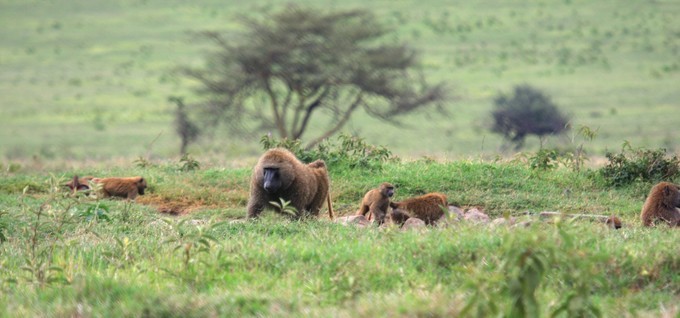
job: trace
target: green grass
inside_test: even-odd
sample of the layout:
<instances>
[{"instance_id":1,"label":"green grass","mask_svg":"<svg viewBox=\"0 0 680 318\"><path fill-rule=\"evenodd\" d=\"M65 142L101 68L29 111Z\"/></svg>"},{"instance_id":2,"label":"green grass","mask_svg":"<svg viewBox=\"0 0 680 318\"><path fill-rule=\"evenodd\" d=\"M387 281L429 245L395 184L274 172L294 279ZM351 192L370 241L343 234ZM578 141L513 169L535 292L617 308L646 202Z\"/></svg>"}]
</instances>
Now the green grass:
<instances>
[{"instance_id":1,"label":"green grass","mask_svg":"<svg viewBox=\"0 0 680 318\"><path fill-rule=\"evenodd\" d=\"M3 174L0 183L0 230L4 237L0 249L0 303L7 317L58 316L150 316L329 316L352 317L393 316L441 316L510 314L513 308L533 310L540 316L548 316L571 298L571 311L563 316L575 316L575 310L599 310L605 317L631 315L653 316L678 314L680 259L676 250L680 232L663 227L650 229L639 226L638 214L650 184L638 183L622 188L608 188L594 171L575 172L562 168L552 171L532 171L525 162L441 161L421 160L386 163L382 170L348 169L341 166L330 166L334 204L338 215L352 214L365 191L386 180L396 184L396 200L431 191L445 192L453 204L482 208L493 217L507 215L522 216L524 212L552 211L615 214L622 218L626 227L616 231L586 220L535 221L528 227L495 227L463 223L422 231L348 227L328 222L326 218L295 223L270 212L255 222L230 222L244 217L251 168L229 168L207 165L197 171L181 172L177 163L156 164L142 168L127 164L116 167L54 170L54 179L37 170ZM100 175L143 174L149 183L148 193L131 204L121 200L98 201L81 196L74 198L55 187L74 173ZM159 214L154 205L165 201L195 204L197 209L178 217ZM106 210L107 219L94 219L85 212L94 207ZM517 289L532 281L537 283L536 293L520 294Z\"/></svg>"},{"instance_id":2,"label":"green grass","mask_svg":"<svg viewBox=\"0 0 680 318\"><path fill-rule=\"evenodd\" d=\"M602 155L606 149L617 150L625 139L637 146L679 148L677 123L674 119L680 97L676 83L680 81L680 52L677 39L679 7L671 2L601 1L480 1L473 3L429 0L424 1L371 1L301 1L297 2L335 9L360 7L373 10L381 21L395 29L394 38L410 43L420 50L424 73L432 81L447 81L454 99L446 105L451 115L443 116L426 111L403 119L402 126L388 126L359 112L345 130L366 137L370 143L385 145L404 157L437 156L464 158L477 154L496 155L503 140L488 132L489 116L495 94L510 91L515 84L530 84L548 93L560 107L573 116L573 126L586 125L599 131L598 137L585 148L592 154ZM9 161L36 157L43 160L133 158L143 155L166 157L176 154L180 145L171 126L173 105L166 101L169 95L184 95L189 103L196 100L191 81L173 76L172 70L181 65L200 65L207 44L193 41L191 32L206 30L235 31L239 26L235 17L285 5L282 1L204 1L188 3L152 0L119 2L96 1L4 1L0 2L0 140L0 155ZM204 140L190 149L195 155L233 157L259 152L255 141L222 134ZM549 138L548 145L570 146L566 138ZM539 141L530 139L527 145L535 150ZM314 127L326 125L324 117Z\"/></svg>"}]
</instances>

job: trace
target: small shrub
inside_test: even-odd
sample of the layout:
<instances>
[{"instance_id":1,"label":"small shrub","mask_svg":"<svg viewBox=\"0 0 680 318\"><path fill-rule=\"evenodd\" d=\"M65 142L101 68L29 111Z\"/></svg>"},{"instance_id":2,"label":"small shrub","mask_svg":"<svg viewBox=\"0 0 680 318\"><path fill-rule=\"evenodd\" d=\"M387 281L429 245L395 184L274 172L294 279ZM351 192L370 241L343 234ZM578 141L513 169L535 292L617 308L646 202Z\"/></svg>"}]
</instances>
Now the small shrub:
<instances>
[{"instance_id":1,"label":"small shrub","mask_svg":"<svg viewBox=\"0 0 680 318\"><path fill-rule=\"evenodd\" d=\"M216 250L212 247L219 242L209 232L223 223L216 223L205 229L196 225L188 226L189 220L185 219L178 222L165 219L162 220L171 226L175 234L170 238L161 243L172 247L173 252L181 251L181 266L179 269L170 267L161 269L171 276L178 278L184 283L188 283L191 287L195 287L199 284L204 282L210 279L205 272L206 267L213 266L201 258L201 255L209 255Z\"/></svg>"},{"instance_id":2,"label":"small shrub","mask_svg":"<svg viewBox=\"0 0 680 318\"><path fill-rule=\"evenodd\" d=\"M651 182L656 182L664 180L671 180L680 176L680 160L675 154L671 157L666 157L666 150L662 148L658 149L645 149L643 148L633 149L627 141L624 144L620 153L607 153L606 156L609 162L602 168L599 171L609 185L617 186L621 186L632 183L636 181Z\"/></svg>"},{"instance_id":3,"label":"small shrub","mask_svg":"<svg viewBox=\"0 0 680 318\"><path fill-rule=\"evenodd\" d=\"M297 216L298 212L296 208L292 206L290 206L290 201L284 200L283 198L279 198L280 202L272 201L268 202L271 204L276 207L279 212L287 215L293 217Z\"/></svg>"},{"instance_id":4,"label":"small shrub","mask_svg":"<svg viewBox=\"0 0 680 318\"><path fill-rule=\"evenodd\" d=\"M581 142L565 159L565 164L570 167L575 171L580 171L583 166L585 161L588 160L586 153L584 149L584 142ZM576 137L579 136L581 137L583 141L591 141L597 137L598 132L585 125L581 125L576 134L572 135L571 140L572 144L576 144Z\"/></svg>"},{"instance_id":5,"label":"small shrub","mask_svg":"<svg viewBox=\"0 0 680 318\"><path fill-rule=\"evenodd\" d=\"M532 169L545 170L552 170L558 167L560 155L557 150L551 149L541 149L534 155L528 157L529 164Z\"/></svg>"},{"instance_id":6,"label":"small shrub","mask_svg":"<svg viewBox=\"0 0 680 318\"><path fill-rule=\"evenodd\" d=\"M105 205L98 202L94 204L86 204L84 210L77 215L87 221L110 221L109 212L109 208Z\"/></svg>"},{"instance_id":7,"label":"small shrub","mask_svg":"<svg viewBox=\"0 0 680 318\"><path fill-rule=\"evenodd\" d=\"M187 153L184 153L180 159L180 163L182 164L180 168L181 171L191 171L196 170L200 168L200 164L197 160L192 157Z\"/></svg>"},{"instance_id":8,"label":"small shrub","mask_svg":"<svg viewBox=\"0 0 680 318\"><path fill-rule=\"evenodd\" d=\"M282 139L278 140L270 135L266 135L262 137L260 142L265 150L277 147L287 148L292 152L302 161L307 163L319 159L324 160L328 166L339 165L344 165L350 168L357 168L380 169L383 163L390 159L391 153L388 149L383 146L376 146L366 143L362 138L345 134L340 134L337 138L336 142L332 144L329 140L319 143L314 149L304 149L299 140Z\"/></svg>"},{"instance_id":9,"label":"small shrub","mask_svg":"<svg viewBox=\"0 0 680 318\"><path fill-rule=\"evenodd\" d=\"M142 168L146 168L152 166L152 163L147 159L141 156L140 156L135 160L133 162L137 167Z\"/></svg>"}]
</instances>

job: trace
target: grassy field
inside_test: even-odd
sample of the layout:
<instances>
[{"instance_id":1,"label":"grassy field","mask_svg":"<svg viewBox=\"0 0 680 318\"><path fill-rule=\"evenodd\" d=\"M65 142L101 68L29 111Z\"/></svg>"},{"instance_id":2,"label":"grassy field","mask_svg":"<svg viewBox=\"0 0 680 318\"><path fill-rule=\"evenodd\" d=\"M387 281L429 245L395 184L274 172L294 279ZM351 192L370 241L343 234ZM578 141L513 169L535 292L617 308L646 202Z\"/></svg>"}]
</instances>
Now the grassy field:
<instances>
[{"instance_id":1,"label":"grassy field","mask_svg":"<svg viewBox=\"0 0 680 318\"><path fill-rule=\"evenodd\" d=\"M386 163L381 171L331 165L332 193L337 214L352 214L365 191L388 179L397 186L396 200L430 191L444 192L455 205L480 207L493 217L505 215L520 217L526 212L555 211L620 215L625 228L615 231L593 221L535 221L527 228L453 222L447 227L417 231L351 227L329 222L326 217L297 223L267 212L259 222L231 222L245 216L250 168L207 167L192 171L179 171L179 164L168 164L80 170L80 175L144 175L149 182L148 193L131 204L121 200L99 201L81 196L72 197L59 187L74 171L54 171L53 178L41 173L4 174L0 180L0 303L5 317L83 317L306 316L367 317L422 316L435 317L516 315L571 317L599 312L605 317L678 315L680 295L680 260L677 247L680 231L666 228L641 228L637 217L650 184L640 183L621 188L608 188L594 171L575 172L565 169L537 172L521 162L492 163L479 161L434 162L424 160ZM159 210L177 212L180 216L161 214Z\"/></svg>"},{"instance_id":2,"label":"grassy field","mask_svg":"<svg viewBox=\"0 0 680 318\"><path fill-rule=\"evenodd\" d=\"M598 137L587 147L591 154L602 155L606 149L617 150L625 139L637 146L679 148L676 112L679 107L680 57L679 25L674 21L680 12L678 3L671 1L478 1L474 3L429 0L425 1L296 1L333 9L370 8L382 22L395 29L393 37L419 48L425 74L432 82L446 81L455 99L448 102L449 117L423 112L404 119L404 124L393 128L359 113L345 131L365 137L372 143L385 145L401 156L416 157L424 155L463 158L477 154L496 155L503 140L487 131L494 95L510 91L515 84L529 84L546 91L563 110L572 115L574 128L584 124L599 131ZM188 103L195 99L192 82L172 75L177 66L200 65L207 43L192 41L192 32L206 30L236 31L239 26L235 17L283 7L284 1L206 1L192 2L147 0L131 1L4 1L0 1L0 141L0 155L6 161L36 158L40 160L163 157L176 155L179 146L171 124L173 105L167 102L168 95L186 95ZM258 153L255 141L218 134L189 149L195 155L231 158ZM569 136L549 139L549 145L571 146ZM534 150L539 141L530 139L528 146Z\"/></svg>"},{"instance_id":3,"label":"grassy field","mask_svg":"<svg viewBox=\"0 0 680 318\"><path fill-rule=\"evenodd\" d=\"M448 102L449 117L425 112L407 117L399 127L391 127L358 113L345 131L365 138L371 144L384 145L403 160L386 161L381 170L330 164L334 206L339 215L353 214L364 192L387 180L397 185L396 200L437 190L446 194L453 205L481 208L493 217L526 217L526 212L555 211L619 216L626 226L618 231L588 220L533 221L529 227L493 226L461 222L422 231L348 227L321 219L294 222L269 212L257 222L239 222L245 216L250 170L262 148L257 141L217 134L189 148L202 168L185 172L176 155L179 145L172 127L172 106L166 98L181 94L189 102L195 99L192 82L175 76L172 70L181 65L200 65L207 45L192 41L192 32L206 30L238 31L236 16L280 8L288 1L202 1L0 0L0 301L0 317L140 317L249 316L382 317L531 316L677 317L680 313L680 255L677 247L680 231L664 228L641 228L638 215L651 183L638 182L622 187L609 187L596 170L574 171L565 167L544 171L529 168L532 154L494 161L503 140L487 131L493 96L525 82L547 92L559 106L573 116L573 126L587 125L599 133L591 143L574 136L550 138L548 146L573 147L583 143L590 155L602 155L607 149L618 151L625 139L635 146L680 150L677 120L680 74L679 4L675 2L599 1L297 1L333 9L368 8L395 31L393 37L419 47L425 75L432 81L446 81L455 99ZM143 175L149 182L148 193L132 202L72 196L59 186L74 174L102 176ZM537 150L538 140L528 140L528 149Z\"/></svg>"}]
</instances>

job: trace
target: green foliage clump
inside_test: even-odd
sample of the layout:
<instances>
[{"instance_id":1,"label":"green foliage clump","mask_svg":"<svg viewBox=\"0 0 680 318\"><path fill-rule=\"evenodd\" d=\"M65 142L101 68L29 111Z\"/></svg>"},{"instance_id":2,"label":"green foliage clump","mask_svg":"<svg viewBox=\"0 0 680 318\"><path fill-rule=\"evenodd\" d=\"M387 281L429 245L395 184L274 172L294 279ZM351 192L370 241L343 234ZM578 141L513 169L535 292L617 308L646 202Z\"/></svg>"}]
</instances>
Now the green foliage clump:
<instances>
[{"instance_id":1,"label":"green foliage clump","mask_svg":"<svg viewBox=\"0 0 680 318\"><path fill-rule=\"evenodd\" d=\"M200 162L188 154L189 153L184 153L180 159L181 166L180 169L182 171L191 171L195 170L200 169Z\"/></svg>"},{"instance_id":2,"label":"green foliage clump","mask_svg":"<svg viewBox=\"0 0 680 318\"><path fill-rule=\"evenodd\" d=\"M462 311L463 316L497 316L505 311L506 317L538 317L547 310L553 318L564 314L568 317L602 317L600 305L592 301L592 294L602 286L600 276L604 273L597 261L597 255L591 254L580 246L574 226L558 219L554 229L540 232L513 234L508 233L504 238L505 243L496 250L500 257L495 260L497 268L501 270L497 275L483 277L482 271L473 271L473 276L466 283L476 290ZM540 293L552 288L565 296L547 308L541 308ZM588 258L578 262L572 260L585 257L587 254Z\"/></svg>"},{"instance_id":3,"label":"green foliage clump","mask_svg":"<svg viewBox=\"0 0 680 318\"><path fill-rule=\"evenodd\" d=\"M649 149L641 148L633 149L628 142L625 142L620 153L607 153L606 156L609 161L604 167L600 169L600 173L609 185L617 186L621 186L632 183L636 181L655 182L674 179L680 176L680 159L675 155L668 157L666 155L666 150L662 148L656 149Z\"/></svg>"},{"instance_id":4,"label":"green foliage clump","mask_svg":"<svg viewBox=\"0 0 680 318\"><path fill-rule=\"evenodd\" d=\"M146 158L141 156L138 157L138 158L133 161L134 165L140 168L145 168L153 166L153 163Z\"/></svg>"},{"instance_id":5,"label":"green foliage clump","mask_svg":"<svg viewBox=\"0 0 680 318\"><path fill-rule=\"evenodd\" d=\"M336 142L331 142L327 139L320 143L311 149L304 149L300 140L282 139L277 139L267 134L261 138L260 142L265 150L278 147L286 148L293 152L301 161L308 163L318 159L322 159L330 166L346 166L350 168L357 168L378 169L382 168L382 164L391 158L391 151L383 146L375 146L369 144L362 138L345 134L341 134L337 137Z\"/></svg>"},{"instance_id":6,"label":"green foliage clump","mask_svg":"<svg viewBox=\"0 0 680 318\"><path fill-rule=\"evenodd\" d=\"M535 170L552 170L558 167L560 155L558 151L554 149L540 149L537 153L533 155L528 157L530 167Z\"/></svg>"}]
</instances>

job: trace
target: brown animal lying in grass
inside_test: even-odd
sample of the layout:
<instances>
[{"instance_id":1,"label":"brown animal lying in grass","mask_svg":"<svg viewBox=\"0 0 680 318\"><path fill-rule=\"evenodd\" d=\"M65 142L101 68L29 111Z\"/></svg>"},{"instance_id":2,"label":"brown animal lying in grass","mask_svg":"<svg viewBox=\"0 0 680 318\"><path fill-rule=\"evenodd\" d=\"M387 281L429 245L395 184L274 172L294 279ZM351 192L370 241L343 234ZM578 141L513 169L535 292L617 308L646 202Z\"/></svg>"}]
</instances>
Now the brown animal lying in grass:
<instances>
[{"instance_id":1,"label":"brown animal lying in grass","mask_svg":"<svg viewBox=\"0 0 680 318\"><path fill-rule=\"evenodd\" d=\"M66 184L72 191L97 190L97 193L103 197L120 197L128 199L134 199L139 195L143 195L147 185L146 181L142 176L128 177L97 178L90 176L78 178L78 176L74 176L73 180Z\"/></svg>"}]
</instances>

